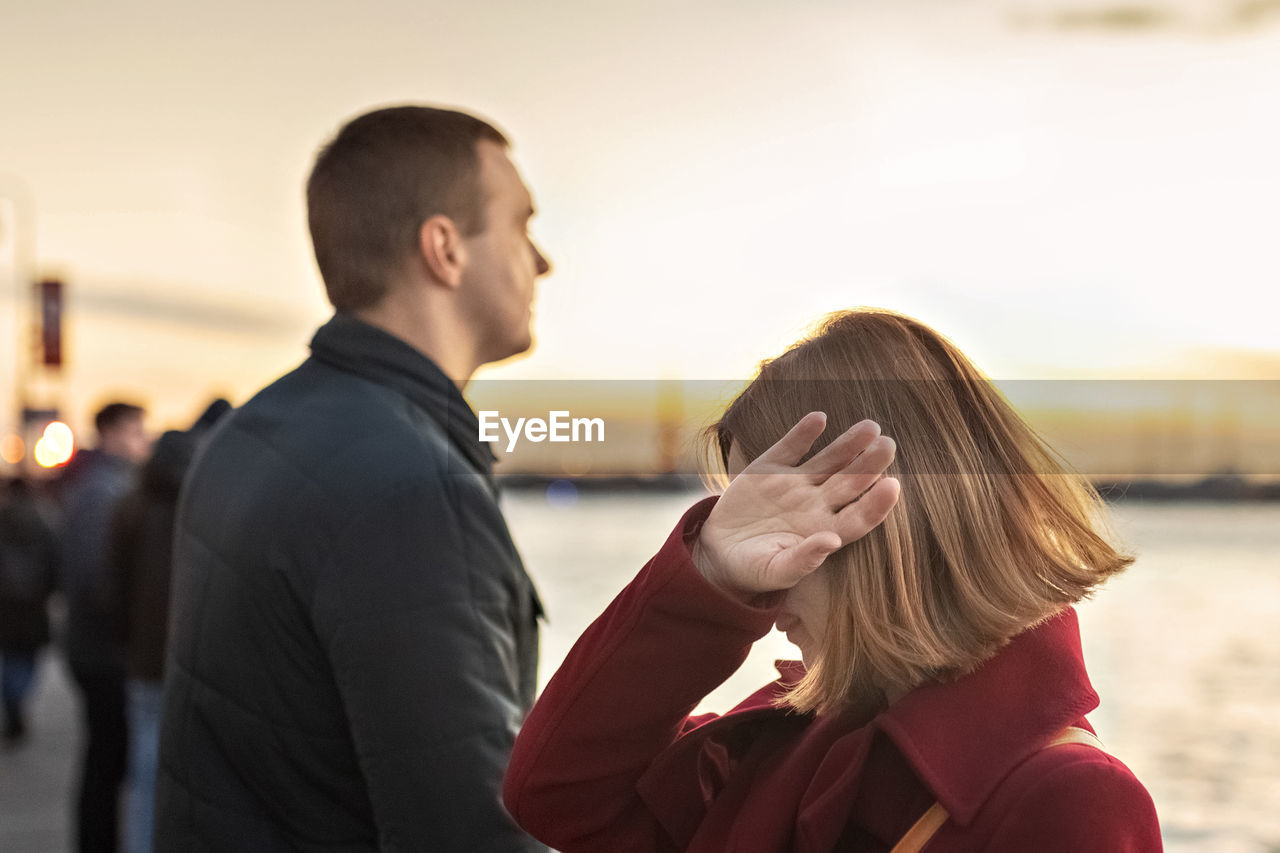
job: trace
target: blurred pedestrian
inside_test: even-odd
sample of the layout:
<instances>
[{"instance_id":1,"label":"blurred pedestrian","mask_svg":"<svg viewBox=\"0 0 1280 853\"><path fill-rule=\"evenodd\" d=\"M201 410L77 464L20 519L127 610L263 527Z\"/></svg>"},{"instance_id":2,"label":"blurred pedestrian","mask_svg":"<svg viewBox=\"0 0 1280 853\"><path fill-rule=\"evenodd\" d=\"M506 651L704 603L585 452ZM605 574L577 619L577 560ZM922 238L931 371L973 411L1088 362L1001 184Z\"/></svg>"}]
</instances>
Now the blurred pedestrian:
<instances>
[{"instance_id":1,"label":"blurred pedestrian","mask_svg":"<svg viewBox=\"0 0 1280 853\"><path fill-rule=\"evenodd\" d=\"M129 746L125 804L124 843L125 853L151 853L155 787L172 558L172 540L180 486L202 439L231 405L221 398L210 405L189 431L168 431L159 438L139 474L137 485L120 501L112 520L109 537L108 565L119 601L120 625L126 653L126 702Z\"/></svg>"},{"instance_id":2,"label":"blurred pedestrian","mask_svg":"<svg viewBox=\"0 0 1280 853\"><path fill-rule=\"evenodd\" d=\"M85 730L85 745L75 808L78 848L86 853L115 853L118 844L119 799L126 768L127 740L124 652L120 639L119 614L107 570L106 552L109 523L118 502L132 488L136 467L149 453L149 441L144 428L145 410L131 403L113 402L96 413L97 447L79 451L68 467L61 492L64 513L59 533L60 559L60 585L67 602L65 648L67 660L81 700Z\"/></svg>"},{"instance_id":3,"label":"blurred pedestrian","mask_svg":"<svg viewBox=\"0 0 1280 853\"><path fill-rule=\"evenodd\" d=\"M3 660L0 684L3 697L3 739L10 744L20 741L27 733L26 705L36 680L39 652L50 640L48 602L56 583L56 541L52 529L41 513L27 483L18 477L8 483L0 503L0 656Z\"/></svg>"},{"instance_id":4,"label":"blurred pedestrian","mask_svg":"<svg viewBox=\"0 0 1280 853\"><path fill-rule=\"evenodd\" d=\"M511 822L499 799L500 782L516 734L535 692L539 603L498 506L492 454L461 391L478 366L528 350L535 283L550 267L528 235L533 200L507 153L507 139L488 123L456 111L410 106L378 110L350 121L320 153L307 185L309 224L318 265L336 314L311 339L311 358L233 413L198 458L184 486L175 535L173 606L162 726L155 841L157 851L392 850L473 853L545 850Z\"/></svg>"}]
</instances>

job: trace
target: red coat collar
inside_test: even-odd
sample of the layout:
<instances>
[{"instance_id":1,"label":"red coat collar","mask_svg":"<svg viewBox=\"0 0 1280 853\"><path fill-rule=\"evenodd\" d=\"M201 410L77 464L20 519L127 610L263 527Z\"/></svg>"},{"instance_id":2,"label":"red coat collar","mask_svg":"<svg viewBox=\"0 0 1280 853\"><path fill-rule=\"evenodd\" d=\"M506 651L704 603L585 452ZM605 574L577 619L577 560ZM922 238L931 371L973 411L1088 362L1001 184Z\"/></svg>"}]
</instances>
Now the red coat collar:
<instances>
[{"instance_id":1,"label":"red coat collar","mask_svg":"<svg viewBox=\"0 0 1280 853\"><path fill-rule=\"evenodd\" d=\"M863 779L863 771L873 738L878 732L889 738L916 775L959 825L968 825L1002 779L1064 726L1077 722L1099 702L1084 669L1076 613L1070 608L1016 637L987 662L957 681L919 687L882 711L814 718L772 706L771 700L783 693L783 684L797 680L805 671L798 662L779 661L780 680L753 694L730 713L692 730L656 759L639 784L640 792L673 838L691 838L720 786L728 781L736 761L732 745L756 727L795 727L794 751L822 750L794 815L796 850L830 850L849 817Z\"/></svg>"},{"instance_id":2,"label":"red coat collar","mask_svg":"<svg viewBox=\"0 0 1280 853\"><path fill-rule=\"evenodd\" d=\"M875 718L870 725L885 733L956 823L966 826L1002 779L1020 763L1042 747L1059 729L1077 722L1098 705L1098 697L1090 684L1084 665L1076 612L1071 607L1020 635L973 672L953 682L918 687Z\"/></svg>"},{"instance_id":3,"label":"red coat collar","mask_svg":"<svg viewBox=\"0 0 1280 853\"><path fill-rule=\"evenodd\" d=\"M862 725L850 719L850 731L836 738L804 797L796 821L798 850L828 850L846 823L861 784L865 762L875 733L886 735L914 773L957 824L967 827L1007 773L1043 746L1059 729L1077 722L1099 703L1084 669L1076 612L1069 608L1009 641L995 656L970 673L954 681L918 687ZM817 725L837 722L818 720Z\"/></svg>"}]
</instances>

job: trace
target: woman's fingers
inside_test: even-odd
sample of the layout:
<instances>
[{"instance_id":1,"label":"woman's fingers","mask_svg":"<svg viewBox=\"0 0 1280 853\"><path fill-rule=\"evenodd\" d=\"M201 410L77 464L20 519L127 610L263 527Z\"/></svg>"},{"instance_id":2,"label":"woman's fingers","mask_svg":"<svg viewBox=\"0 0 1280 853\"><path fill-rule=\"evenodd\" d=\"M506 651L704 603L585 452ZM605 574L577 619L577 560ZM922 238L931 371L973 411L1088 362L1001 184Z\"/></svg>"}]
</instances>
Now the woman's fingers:
<instances>
[{"instance_id":1,"label":"woman's fingers","mask_svg":"<svg viewBox=\"0 0 1280 853\"><path fill-rule=\"evenodd\" d=\"M878 424L870 420L864 420L851 427L801 466L805 473L810 474L814 482L820 483L844 469L869 447L880 435L881 431Z\"/></svg>"},{"instance_id":2,"label":"woman's fingers","mask_svg":"<svg viewBox=\"0 0 1280 853\"><path fill-rule=\"evenodd\" d=\"M845 545L865 535L884 520L897 502L900 492L900 483L893 477L883 477L876 482L855 502L850 504L836 514L834 528Z\"/></svg>"},{"instance_id":3,"label":"woman's fingers","mask_svg":"<svg viewBox=\"0 0 1280 853\"><path fill-rule=\"evenodd\" d=\"M827 418L824 412L810 412L802 418L780 439L758 457L756 461L786 466L795 466L825 429Z\"/></svg>"},{"instance_id":4,"label":"woman's fingers","mask_svg":"<svg viewBox=\"0 0 1280 853\"><path fill-rule=\"evenodd\" d=\"M770 589L788 589L819 567L829 555L839 549L842 543L838 534L828 530L812 534L799 543L776 554L768 567L770 578L762 584Z\"/></svg>"},{"instance_id":5,"label":"woman's fingers","mask_svg":"<svg viewBox=\"0 0 1280 853\"><path fill-rule=\"evenodd\" d=\"M823 412L810 412L741 473L762 476L736 478L713 509L701 531L695 560L704 576L738 595L789 588L820 566L830 554L879 525L897 500L898 481L880 478L895 456L895 442L881 435L879 426L868 420L855 425L803 465L797 465L826 427L827 419Z\"/></svg>"},{"instance_id":6,"label":"woman's fingers","mask_svg":"<svg viewBox=\"0 0 1280 853\"><path fill-rule=\"evenodd\" d=\"M896 444L891 437L881 435L874 438L861 454L842 470L828 477L822 487L824 496L832 509L837 510L854 501L880 477L893 461L896 453Z\"/></svg>"}]
</instances>

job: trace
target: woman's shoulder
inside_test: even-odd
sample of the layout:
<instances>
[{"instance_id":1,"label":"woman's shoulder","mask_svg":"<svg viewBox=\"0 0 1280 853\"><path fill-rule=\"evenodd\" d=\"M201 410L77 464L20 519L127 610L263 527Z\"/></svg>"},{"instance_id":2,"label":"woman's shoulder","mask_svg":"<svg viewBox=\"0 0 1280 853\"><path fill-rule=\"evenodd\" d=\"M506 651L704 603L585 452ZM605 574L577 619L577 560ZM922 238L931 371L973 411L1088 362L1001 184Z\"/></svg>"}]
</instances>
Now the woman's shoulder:
<instances>
[{"instance_id":1,"label":"woman's shoulder","mask_svg":"<svg viewBox=\"0 0 1280 853\"><path fill-rule=\"evenodd\" d=\"M1040 750L1014 768L993 792L975 818L974 831L989 838L990 850L1062 850L1101 849L1147 853L1162 850L1155 806L1147 789L1121 760L1094 746L1073 743Z\"/></svg>"}]
</instances>

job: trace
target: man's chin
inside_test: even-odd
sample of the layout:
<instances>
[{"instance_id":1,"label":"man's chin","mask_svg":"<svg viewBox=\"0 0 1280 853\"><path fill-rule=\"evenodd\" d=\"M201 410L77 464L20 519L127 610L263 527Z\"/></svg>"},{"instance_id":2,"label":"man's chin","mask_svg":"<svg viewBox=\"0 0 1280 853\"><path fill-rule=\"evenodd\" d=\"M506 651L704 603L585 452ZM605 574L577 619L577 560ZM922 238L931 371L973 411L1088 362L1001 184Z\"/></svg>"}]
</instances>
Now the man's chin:
<instances>
[{"instance_id":1,"label":"man's chin","mask_svg":"<svg viewBox=\"0 0 1280 853\"><path fill-rule=\"evenodd\" d=\"M511 357L523 356L531 353L535 345L535 337L531 326L525 330L523 337L517 342L517 347L513 352Z\"/></svg>"},{"instance_id":2,"label":"man's chin","mask_svg":"<svg viewBox=\"0 0 1280 853\"><path fill-rule=\"evenodd\" d=\"M517 360L530 354L535 347L535 338L530 330L522 339L515 341L508 347L504 348L505 353L494 358L487 363L494 364Z\"/></svg>"}]
</instances>

